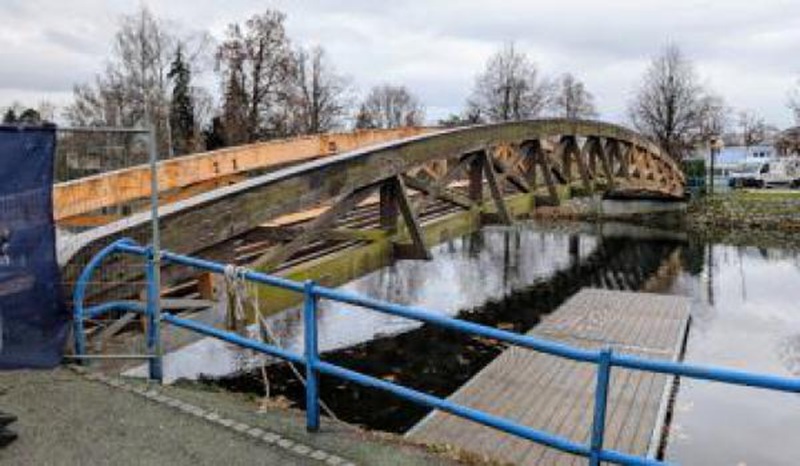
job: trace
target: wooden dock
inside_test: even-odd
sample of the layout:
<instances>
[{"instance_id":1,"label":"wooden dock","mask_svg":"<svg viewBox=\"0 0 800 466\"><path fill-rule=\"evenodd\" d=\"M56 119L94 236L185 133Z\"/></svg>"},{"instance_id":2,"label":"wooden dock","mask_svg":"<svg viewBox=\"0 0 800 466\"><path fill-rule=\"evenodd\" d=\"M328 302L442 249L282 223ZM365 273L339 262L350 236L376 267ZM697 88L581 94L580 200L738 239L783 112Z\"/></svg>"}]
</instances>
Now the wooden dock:
<instances>
[{"instance_id":1,"label":"wooden dock","mask_svg":"<svg viewBox=\"0 0 800 466\"><path fill-rule=\"evenodd\" d=\"M454 394L450 400L587 444L592 420L596 365L571 361L513 346L503 353ZM683 348L689 317L689 300L683 297L590 289L584 289L571 298L532 330L528 334L584 348L612 347L614 351L649 358L677 360ZM655 454L660 444L672 380L669 376L614 368L611 377L604 447L639 455ZM585 459L550 448L435 410L406 434L410 439L431 444L445 444L501 462L523 465L562 465L585 464Z\"/></svg>"}]
</instances>

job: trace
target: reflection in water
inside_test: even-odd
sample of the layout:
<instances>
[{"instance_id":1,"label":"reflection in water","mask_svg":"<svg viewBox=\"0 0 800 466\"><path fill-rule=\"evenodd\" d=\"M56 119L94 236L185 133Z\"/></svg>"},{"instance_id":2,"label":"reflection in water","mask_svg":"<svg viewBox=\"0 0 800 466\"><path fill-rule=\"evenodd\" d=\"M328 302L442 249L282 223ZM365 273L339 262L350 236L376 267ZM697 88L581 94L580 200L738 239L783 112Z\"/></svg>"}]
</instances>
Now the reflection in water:
<instances>
[{"instance_id":1,"label":"reflection in water","mask_svg":"<svg viewBox=\"0 0 800 466\"><path fill-rule=\"evenodd\" d=\"M585 257L597 248L598 238L588 235L567 237L564 233L540 231L524 227L489 228L483 233L457 239L433 248L433 261L401 261L345 285L342 289L396 303L418 306L449 315L502 298L512 292L546 278L559 270L566 269L580 259L579 248ZM322 300L319 309L319 349L325 352L361 343L377 337L397 334L421 326L418 322L338 303ZM168 382L181 378L195 378L199 371L206 375L224 375L252 366L255 362L249 353L217 340L205 339L165 357L165 377ZM302 310L298 307L271 317L269 325L278 338L280 346L299 353L303 350ZM140 367L129 374L146 373L146 367ZM529 328L534 323L526 319L525 324Z\"/></svg>"},{"instance_id":2,"label":"reflection in water","mask_svg":"<svg viewBox=\"0 0 800 466\"><path fill-rule=\"evenodd\" d=\"M509 229L496 227L437 247L431 263L404 261L349 284L346 289L389 300L412 304L503 328L525 331L583 286L683 294L692 298L692 323L685 360L776 374L800 376L800 254L792 251L702 244L692 240L659 239L639 234L598 235L590 229L555 230L530 224ZM326 360L441 396L451 394L504 348L489 342L374 313L323 302L321 326L322 346ZM667 449L667 459L684 464L797 464L795 433L800 432L800 403L797 396L685 379L680 384ZM426 411L383 394L327 378L322 383L323 398L343 420L386 430L403 431L423 416ZM185 351L183 357L198 357L193 364L169 364L171 368L190 367L192 376L212 358L219 358L210 374L223 374L238 366L222 343L199 343L208 352ZM269 368L272 392L296 401L302 408L302 389L284 365ZM300 318L295 309L275 317L272 324L281 331L283 344L295 350L302 348ZM259 377L247 374L218 381L231 389L260 393L263 389Z\"/></svg>"},{"instance_id":3,"label":"reflection in water","mask_svg":"<svg viewBox=\"0 0 800 466\"><path fill-rule=\"evenodd\" d=\"M436 251L432 262L402 262L353 285L355 291L398 302L418 305L487 325L524 332L536 325L542 315L552 311L571 295L586 286L631 290L638 290L664 282L660 275L677 256L681 244L671 240L630 241L627 237L599 237L586 234L546 231L530 224L514 228L493 228L443 246ZM334 334L321 339L327 348L346 347L324 355L327 361L440 396L447 396L463 384L504 349L503 345L488 340L343 306L326 304L321 321ZM323 377L322 397L338 416L348 422L367 425L373 428L401 432L409 428L426 414L427 410L378 391ZM269 368L271 393L285 396L303 406L303 388L285 365ZM260 379L252 375L228 377L219 383L231 389L252 392L263 391ZM338 345L356 339L352 335L371 334L378 337L357 345ZM383 335L375 335L374 328L380 328Z\"/></svg>"},{"instance_id":4,"label":"reflection in water","mask_svg":"<svg viewBox=\"0 0 800 466\"><path fill-rule=\"evenodd\" d=\"M707 258L694 273L682 272L672 292L689 294L693 299L693 318L685 360L696 363L720 365L759 372L790 376L800 376L800 264L800 254L793 251L707 244L701 254ZM683 379L680 386L667 451L667 458L682 464L709 464L798 465L797 447L792 442L800 429L800 403L796 395Z\"/></svg>"}]
</instances>

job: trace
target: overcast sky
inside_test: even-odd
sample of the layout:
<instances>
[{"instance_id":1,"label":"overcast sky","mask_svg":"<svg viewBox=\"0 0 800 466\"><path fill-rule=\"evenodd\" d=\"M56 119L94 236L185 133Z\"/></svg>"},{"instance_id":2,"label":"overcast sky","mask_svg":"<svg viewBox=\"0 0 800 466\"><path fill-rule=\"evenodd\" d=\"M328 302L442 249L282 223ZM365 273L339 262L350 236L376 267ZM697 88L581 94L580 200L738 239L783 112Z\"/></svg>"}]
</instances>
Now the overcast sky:
<instances>
[{"instance_id":1,"label":"overcast sky","mask_svg":"<svg viewBox=\"0 0 800 466\"><path fill-rule=\"evenodd\" d=\"M785 100L800 75L800 2L795 0L606 0L431 0L427 1L331 0L266 1L262 0L144 1L158 16L180 23L187 29L206 29L219 39L228 23L243 20L269 6L287 12L289 34L295 43L324 45L339 71L350 76L361 90L382 82L403 83L422 97L431 120L461 111L476 75L490 55L507 41L514 41L548 76L570 71L584 81L593 94L603 119L625 122L625 107L651 57L667 42L677 43L696 64L702 82L724 96L731 107L750 109L764 116L768 122L784 128L793 122ZM15 101L34 106L44 97L60 105L69 102L72 84L87 81L102 68L121 14L134 12L141 2L117 0L2 0L0 7L0 109Z\"/></svg>"}]
</instances>

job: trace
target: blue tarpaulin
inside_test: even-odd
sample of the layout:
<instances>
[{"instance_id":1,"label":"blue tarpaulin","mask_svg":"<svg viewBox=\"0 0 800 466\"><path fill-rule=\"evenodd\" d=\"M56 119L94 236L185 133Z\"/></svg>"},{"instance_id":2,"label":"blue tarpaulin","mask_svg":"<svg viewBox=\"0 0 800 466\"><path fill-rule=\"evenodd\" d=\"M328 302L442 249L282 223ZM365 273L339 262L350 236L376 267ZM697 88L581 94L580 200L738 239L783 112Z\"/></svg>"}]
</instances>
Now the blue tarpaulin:
<instances>
[{"instance_id":1,"label":"blue tarpaulin","mask_svg":"<svg viewBox=\"0 0 800 466\"><path fill-rule=\"evenodd\" d=\"M52 201L53 161L55 146L55 127L0 126L0 369L52 367L60 363L68 330L69 317L63 298L55 250L55 236Z\"/></svg>"}]
</instances>

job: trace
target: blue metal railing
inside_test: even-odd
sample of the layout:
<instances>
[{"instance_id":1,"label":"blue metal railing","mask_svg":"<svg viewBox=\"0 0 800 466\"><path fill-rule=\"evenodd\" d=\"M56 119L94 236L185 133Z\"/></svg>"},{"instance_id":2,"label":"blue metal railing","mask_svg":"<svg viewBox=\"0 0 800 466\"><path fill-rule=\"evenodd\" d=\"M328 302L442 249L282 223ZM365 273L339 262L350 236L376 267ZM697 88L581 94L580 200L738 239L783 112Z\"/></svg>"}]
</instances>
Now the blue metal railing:
<instances>
[{"instance_id":1,"label":"blue metal railing","mask_svg":"<svg viewBox=\"0 0 800 466\"><path fill-rule=\"evenodd\" d=\"M650 457L642 457L604 448L603 444L609 384L613 367L653 372L800 394L800 379L753 373L744 371L650 359L615 353L610 349L588 350L444 316L420 308L399 305L320 286L311 281L302 283L246 269L241 276L247 280L304 294L304 331L305 347L302 355L205 324L163 313L160 320L170 324L291 362L304 365L306 370L306 413L307 430L317 431L320 423L319 374L325 374L391 393L406 400L455 415L566 452L586 457L592 466L602 462L637 465L660 465L667 464ZM547 354L597 365L595 398L590 442L586 444L521 425L512 421L390 382L363 374L327 362L319 358L317 327L317 304L320 298L353 305L462 332L502 341ZM83 320L87 318L95 318L113 310L142 313L148 320L146 341L149 350L154 351L158 340L160 323L155 320L156 286L151 278L155 262L150 248L140 246L125 238L101 250L88 264L80 276L74 290L75 353L84 356L86 348ZM86 288L95 269L109 256L117 253L130 254L145 258L148 297L146 306L128 301L117 301L84 307ZM219 274L225 273L226 265L206 260L163 251L160 258L163 262L186 266ZM150 377L157 380L162 378L161 355L150 353Z\"/></svg>"}]
</instances>

